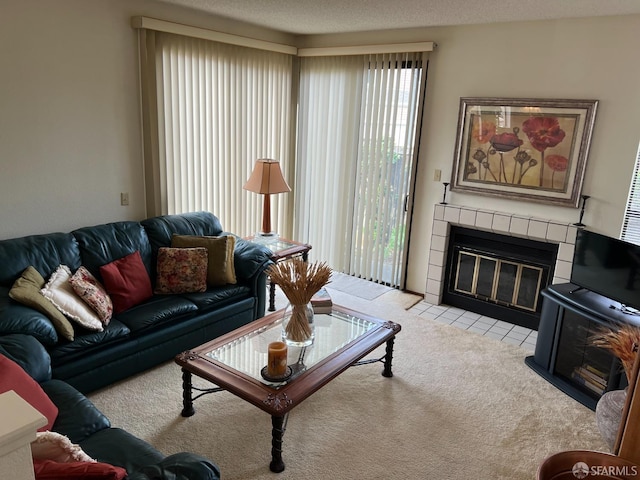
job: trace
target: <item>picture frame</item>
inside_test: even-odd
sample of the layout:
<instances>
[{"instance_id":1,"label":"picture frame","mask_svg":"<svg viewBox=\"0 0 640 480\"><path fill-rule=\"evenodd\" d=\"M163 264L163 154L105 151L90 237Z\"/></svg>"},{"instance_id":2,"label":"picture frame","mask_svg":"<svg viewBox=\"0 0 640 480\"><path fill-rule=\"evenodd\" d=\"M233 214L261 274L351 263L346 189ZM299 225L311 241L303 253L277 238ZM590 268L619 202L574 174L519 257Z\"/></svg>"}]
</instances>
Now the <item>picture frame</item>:
<instances>
[{"instance_id":1,"label":"picture frame","mask_svg":"<svg viewBox=\"0 0 640 480\"><path fill-rule=\"evenodd\" d=\"M460 101L456 143L450 190L460 192L494 196L578 208L595 119L598 100L484 98L462 97Z\"/></svg>"}]
</instances>

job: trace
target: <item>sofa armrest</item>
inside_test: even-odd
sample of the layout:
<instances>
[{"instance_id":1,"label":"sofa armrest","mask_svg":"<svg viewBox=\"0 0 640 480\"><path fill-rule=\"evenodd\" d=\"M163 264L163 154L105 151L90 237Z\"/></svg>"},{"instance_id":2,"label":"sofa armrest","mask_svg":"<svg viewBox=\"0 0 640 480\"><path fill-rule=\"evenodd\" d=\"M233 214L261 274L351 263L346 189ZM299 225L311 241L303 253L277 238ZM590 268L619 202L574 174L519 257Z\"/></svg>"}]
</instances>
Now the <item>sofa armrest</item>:
<instances>
[{"instance_id":1,"label":"sofa armrest","mask_svg":"<svg viewBox=\"0 0 640 480\"><path fill-rule=\"evenodd\" d=\"M92 402L76 389L63 381L54 379L41 384L44 391L58 408L58 415L53 425L52 430L58 433L65 435L74 443L79 443L99 431L110 428L110 422L105 415L96 408Z\"/></svg>"},{"instance_id":2,"label":"sofa armrest","mask_svg":"<svg viewBox=\"0 0 640 480\"><path fill-rule=\"evenodd\" d=\"M234 265L237 277L244 283L251 283L258 276L262 273L273 263L271 259L273 253L265 246L250 242L236 236L236 242L234 254Z\"/></svg>"},{"instance_id":3,"label":"sofa armrest","mask_svg":"<svg viewBox=\"0 0 640 480\"><path fill-rule=\"evenodd\" d=\"M128 480L220 480L220 471L218 466L209 460L196 454L184 452L180 452L169 456L156 464L146 466L128 475Z\"/></svg>"},{"instance_id":4,"label":"sofa armrest","mask_svg":"<svg viewBox=\"0 0 640 480\"><path fill-rule=\"evenodd\" d=\"M51 379L51 366L49 354L39 341L32 336L21 334L0 335L0 352L4 355L17 363L35 380L40 383L44 382Z\"/></svg>"},{"instance_id":5,"label":"sofa armrest","mask_svg":"<svg viewBox=\"0 0 640 480\"><path fill-rule=\"evenodd\" d=\"M52 322L43 314L34 309L23 305L11 299L8 295L9 289L0 286L0 335L19 334L30 335L34 337L44 345L55 345L58 341L58 335Z\"/></svg>"}]
</instances>

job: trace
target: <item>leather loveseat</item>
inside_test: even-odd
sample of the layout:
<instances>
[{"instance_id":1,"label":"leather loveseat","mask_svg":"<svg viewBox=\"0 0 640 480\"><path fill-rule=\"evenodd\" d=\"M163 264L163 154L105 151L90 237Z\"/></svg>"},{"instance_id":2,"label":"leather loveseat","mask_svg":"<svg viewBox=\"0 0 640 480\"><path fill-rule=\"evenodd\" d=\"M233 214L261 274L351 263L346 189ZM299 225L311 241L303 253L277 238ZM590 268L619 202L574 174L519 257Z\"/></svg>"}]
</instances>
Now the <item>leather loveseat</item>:
<instances>
[{"instance_id":1,"label":"leather loveseat","mask_svg":"<svg viewBox=\"0 0 640 480\"><path fill-rule=\"evenodd\" d=\"M49 354L33 336L14 334L0 337L0 369L4 373L0 383L0 387L22 390L21 396L35 407L43 402L41 395L58 409L52 413L50 407L45 415L53 416L51 427L42 429L66 436L70 442L80 447L83 454L100 463L39 463L43 458L37 450L33 450L36 478L121 478L124 473L126 480L219 480L220 474L218 466L209 460L194 453L181 452L166 456L145 441L120 428L112 427L108 419L81 393L65 382L52 379ZM45 459L59 454L50 446L45 449ZM12 388L7 377L12 377L18 384ZM1 478L10 478L10 472L0 472ZM113 467L127 470L115 475ZM26 383L33 385L25 388ZM29 376L38 383L32 382ZM89 471L83 470L90 467Z\"/></svg>"},{"instance_id":2,"label":"leather loveseat","mask_svg":"<svg viewBox=\"0 0 640 480\"><path fill-rule=\"evenodd\" d=\"M266 269L271 263L269 249L235 237L233 256L236 283L209 287L206 291L175 294L154 294L147 300L113 316L102 331L91 331L74 323L72 340L63 337L49 316L10 297L9 292L28 267L33 267L46 280L63 264L73 273L83 265L100 283L101 267L137 251L155 289L157 254L162 247L171 247L173 235L219 237L232 234L224 232L218 218L208 211L149 218L140 222L124 221L81 228L68 233L44 234L0 241L0 335L23 334L32 336L44 346L50 357L53 378L65 381L83 393L87 393L171 359L177 354L231 331L264 315L266 299Z\"/></svg>"}]
</instances>

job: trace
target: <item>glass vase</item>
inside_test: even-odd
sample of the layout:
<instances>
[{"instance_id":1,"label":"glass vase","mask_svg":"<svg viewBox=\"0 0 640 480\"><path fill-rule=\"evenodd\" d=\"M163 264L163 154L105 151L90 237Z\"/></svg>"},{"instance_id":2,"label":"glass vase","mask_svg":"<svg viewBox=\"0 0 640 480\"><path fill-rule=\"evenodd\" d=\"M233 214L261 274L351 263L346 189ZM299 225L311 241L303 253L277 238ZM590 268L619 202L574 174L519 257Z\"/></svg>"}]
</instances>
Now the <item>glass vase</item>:
<instances>
[{"instance_id":1,"label":"glass vase","mask_svg":"<svg viewBox=\"0 0 640 480\"><path fill-rule=\"evenodd\" d=\"M314 315L312 304L308 303L303 305L295 305L289 304L285 310L282 325L282 336L283 340L287 345L297 347L303 347L313 344L315 334Z\"/></svg>"}]
</instances>

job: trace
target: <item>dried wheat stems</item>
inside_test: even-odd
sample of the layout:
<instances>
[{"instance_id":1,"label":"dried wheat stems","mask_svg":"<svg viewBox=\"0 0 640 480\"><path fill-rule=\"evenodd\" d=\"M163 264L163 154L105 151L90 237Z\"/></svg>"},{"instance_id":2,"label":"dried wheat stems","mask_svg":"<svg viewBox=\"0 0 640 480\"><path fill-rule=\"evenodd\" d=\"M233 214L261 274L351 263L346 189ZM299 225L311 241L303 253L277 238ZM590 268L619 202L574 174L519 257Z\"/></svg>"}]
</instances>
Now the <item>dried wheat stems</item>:
<instances>
[{"instance_id":1,"label":"dried wheat stems","mask_svg":"<svg viewBox=\"0 0 640 480\"><path fill-rule=\"evenodd\" d=\"M294 341L304 341L311 336L311 327L307 318L306 307L313 295L330 282L331 270L325 262L317 262L310 264L298 258L289 261L273 264L266 270L272 281L280 287L292 306L292 317L286 327L287 337Z\"/></svg>"}]
</instances>

